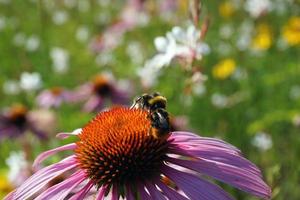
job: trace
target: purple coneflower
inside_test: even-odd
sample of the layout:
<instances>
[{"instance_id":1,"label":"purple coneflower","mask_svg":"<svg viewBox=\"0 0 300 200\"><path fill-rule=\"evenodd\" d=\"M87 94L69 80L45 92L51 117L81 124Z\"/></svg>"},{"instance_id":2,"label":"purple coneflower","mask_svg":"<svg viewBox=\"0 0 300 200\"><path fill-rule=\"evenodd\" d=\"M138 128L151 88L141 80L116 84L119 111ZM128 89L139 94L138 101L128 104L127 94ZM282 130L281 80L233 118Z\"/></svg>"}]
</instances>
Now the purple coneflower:
<instances>
[{"instance_id":1,"label":"purple coneflower","mask_svg":"<svg viewBox=\"0 0 300 200\"><path fill-rule=\"evenodd\" d=\"M72 92L68 91L63 88L59 87L55 87L50 89L42 91L38 96L37 99L36 99L39 106L45 108L49 108L53 107L57 108L58 107L64 102L71 102L73 97Z\"/></svg>"},{"instance_id":2,"label":"purple coneflower","mask_svg":"<svg viewBox=\"0 0 300 200\"><path fill-rule=\"evenodd\" d=\"M111 74L99 74L94 77L92 81L81 86L74 92L73 97L73 101L87 100L84 105L83 110L89 112L97 112L102 110L105 106L107 102L106 101L110 102L113 104L124 105L128 104L129 100L129 91L124 90L113 78Z\"/></svg>"},{"instance_id":3,"label":"purple coneflower","mask_svg":"<svg viewBox=\"0 0 300 200\"><path fill-rule=\"evenodd\" d=\"M17 137L21 135L27 131L29 131L36 135L40 138L43 139L47 138L47 134L42 130L39 128L37 123L34 119L33 113L30 111L24 106L20 104L16 104L3 112L4 113L0 113L0 139L7 137Z\"/></svg>"},{"instance_id":4,"label":"purple coneflower","mask_svg":"<svg viewBox=\"0 0 300 200\"><path fill-rule=\"evenodd\" d=\"M75 135L79 140L75 143L71 143L43 153L35 160L34 166L38 165L49 156L61 151L70 150L73 154L60 161L39 170L18 188L7 196L6 199L27 199L38 193L36 200L47 199L84 199L91 190L96 190L96 200L111 198L109 199L116 200L122 197L128 200L139 199L161 199L184 200L189 199L196 200L200 199L213 200L233 199L230 195L216 185L205 179L203 175L212 177L258 197L268 199L271 194L271 190L262 179L261 171L252 163L243 157L238 149L218 139L202 137L189 132L171 132L168 137L156 138L151 135L151 123L147 111L139 109L132 109L124 107L116 107L100 113L84 127L72 133L60 133L59 137L64 138L70 135ZM61 174L70 171L74 172L67 179L41 192L40 191L48 182Z\"/></svg>"}]
</instances>

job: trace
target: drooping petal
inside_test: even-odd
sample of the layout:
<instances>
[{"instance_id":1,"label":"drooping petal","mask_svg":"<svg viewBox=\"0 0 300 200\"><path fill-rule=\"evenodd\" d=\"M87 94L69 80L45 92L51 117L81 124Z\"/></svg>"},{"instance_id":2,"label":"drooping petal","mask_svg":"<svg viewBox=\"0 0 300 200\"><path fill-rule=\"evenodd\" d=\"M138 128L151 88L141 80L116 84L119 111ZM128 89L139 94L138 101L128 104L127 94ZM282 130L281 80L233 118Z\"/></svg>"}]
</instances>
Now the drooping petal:
<instances>
[{"instance_id":1,"label":"drooping petal","mask_svg":"<svg viewBox=\"0 0 300 200\"><path fill-rule=\"evenodd\" d=\"M207 181L201 178L191 174L179 171L165 165L165 166L162 167L162 173L165 175L175 183L190 199L213 200L232 200L233 198L218 186Z\"/></svg>"},{"instance_id":2,"label":"drooping petal","mask_svg":"<svg viewBox=\"0 0 300 200\"><path fill-rule=\"evenodd\" d=\"M210 138L200 137L196 135L190 133L184 132L175 132L170 136L174 139L169 142L173 145L170 146L170 153L178 154L184 156L204 158L209 160L216 161L224 163L238 167L246 168L258 176L262 176L260 170L252 163L248 160L243 157L242 156L239 150L237 152L236 148L220 140ZM186 138L188 141L181 141L182 138Z\"/></svg>"},{"instance_id":3,"label":"drooping petal","mask_svg":"<svg viewBox=\"0 0 300 200\"><path fill-rule=\"evenodd\" d=\"M65 139L72 135L76 136L82 132L82 130L80 127L79 129L75 129L74 131L69 133L67 132L66 132L59 133L55 136L60 139Z\"/></svg>"},{"instance_id":4,"label":"drooping petal","mask_svg":"<svg viewBox=\"0 0 300 200\"><path fill-rule=\"evenodd\" d=\"M171 143L178 144L187 144L192 146L197 145L206 145L218 147L231 152L234 153L238 154L241 153L239 149L232 145L221 140L213 138L205 137L200 137L200 136L190 132L174 131L176 132L172 132L172 133L168 140L170 140L168 141L175 140ZM193 142L193 144L190 144L190 142Z\"/></svg>"},{"instance_id":5,"label":"drooping petal","mask_svg":"<svg viewBox=\"0 0 300 200\"><path fill-rule=\"evenodd\" d=\"M179 193L173 189L169 187L163 183L159 181L160 182L157 182L158 187L159 187L168 199L175 200L188 200L187 198L183 196Z\"/></svg>"},{"instance_id":6,"label":"drooping petal","mask_svg":"<svg viewBox=\"0 0 300 200\"><path fill-rule=\"evenodd\" d=\"M33 168L36 168L39 164L50 156L56 154L58 152L68 150L73 150L75 149L77 145L75 143L71 143L71 144L64 145L57 148L46 151L40 154L35 160L33 164Z\"/></svg>"},{"instance_id":7,"label":"drooping petal","mask_svg":"<svg viewBox=\"0 0 300 200\"><path fill-rule=\"evenodd\" d=\"M37 197L34 199L37 200L51 199L60 200L64 200L71 191L76 187L83 181L84 181L86 177L84 172L82 171L77 171L67 179L49 188Z\"/></svg>"},{"instance_id":8,"label":"drooping petal","mask_svg":"<svg viewBox=\"0 0 300 200\"><path fill-rule=\"evenodd\" d=\"M155 185L149 182L146 182L145 185L151 195L152 199L157 199L162 200L166 199L162 193L157 189Z\"/></svg>"},{"instance_id":9,"label":"drooping petal","mask_svg":"<svg viewBox=\"0 0 300 200\"><path fill-rule=\"evenodd\" d=\"M84 199L84 198L93 186L94 185L92 181L89 181L86 186L83 187L83 188L70 198L70 200L75 200Z\"/></svg>"},{"instance_id":10,"label":"drooping petal","mask_svg":"<svg viewBox=\"0 0 300 200\"><path fill-rule=\"evenodd\" d=\"M70 156L66 158L59 162L46 167L38 171L23 183L16 191L14 197L16 199L27 199L37 192L41 189L53 179L59 175L67 171L76 167L77 165L76 161L75 156Z\"/></svg>"},{"instance_id":11,"label":"drooping petal","mask_svg":"<svg viewBox=\"0 0 300 200\"><path fill-rule=\"evenodd\" d=\"M269 187L264 182L261 178L251 171L246 168L236 167L232 165L229 165L225 163L203 159L193 160L184 160L173 158L168 158L167 160L172 163L181 166L185 167L189 169L194 170L200 173L208 175L214 178L229 184L237 188L250 193L259 197L266 198L270 198L271 191Z\"/></svg>"}]
</instances>

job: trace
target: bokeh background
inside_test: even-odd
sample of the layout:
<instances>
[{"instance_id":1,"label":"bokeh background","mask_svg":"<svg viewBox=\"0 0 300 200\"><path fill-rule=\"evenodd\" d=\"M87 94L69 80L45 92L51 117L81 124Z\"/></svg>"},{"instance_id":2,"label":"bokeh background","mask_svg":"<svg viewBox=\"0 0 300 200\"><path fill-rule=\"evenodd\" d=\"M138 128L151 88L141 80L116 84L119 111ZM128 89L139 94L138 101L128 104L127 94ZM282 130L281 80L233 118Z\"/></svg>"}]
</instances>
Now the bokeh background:
<instances>
[{"instance_id":1,"label":"bokeh background","mask_svg":"<svg viewBox=\"0 0 300 200\"><path fill-rule=\"evenodd\" d=\"M192 130L200 135L220 138L240 148L245 156L261 168L266 181L273 189L273 199L300 199L300 134L300 0L227 0L213 1L203 0L200 14L193 1L177 0L160 1L156 0L92 0L88 1L74 0L0 0L0 189L0 199L32 173L30 166L37 155L47 149L54 148L71 140L62 141L54 137L56 133L72 131L85 125L98 112L116 103L130 105L134 97L146 92L158 91L168 98L168 110L177 129ZM200 49L197 55L182 55L172 52L177 48L167 42L168 37L187 34L194 26L199 32L190 40L185 39L183 45L193 47L197 43ZM238 199L256 199L228 186L222 185ZM51 163L60 159L57 155L45 161ZM157 54L163 55L160 60L154 60ZM159 61L164 62L157 67Z\"/></svg>"}]
</instances>

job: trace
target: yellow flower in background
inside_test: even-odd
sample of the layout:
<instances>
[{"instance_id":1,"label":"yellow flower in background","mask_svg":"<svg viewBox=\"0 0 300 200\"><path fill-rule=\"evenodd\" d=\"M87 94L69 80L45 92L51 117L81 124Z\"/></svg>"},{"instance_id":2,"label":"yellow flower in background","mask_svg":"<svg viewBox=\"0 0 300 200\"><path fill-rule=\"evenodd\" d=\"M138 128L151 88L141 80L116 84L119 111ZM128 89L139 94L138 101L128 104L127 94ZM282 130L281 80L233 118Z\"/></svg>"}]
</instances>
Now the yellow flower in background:
<instances>
[{"instance_id":1,"label":"yellow flower in background","mask_svg":"<svg viewBox=\"0 0 300 200\"><path fill-rule=\"evenodd\" d=\"M257 26L256 34L252 41L252 47L257 50L266 50L270 48L272 44L272 34L270 26L266 24L261 24Z\"/></svg>"},{"instance_id":2,"label":"yellow flower in background","mask_svg":"<svg viewBox=\"0 0 300 200\"><path fill-rule=\"evenodd\" d=\"M213 67L212 74L214 78L223 80L227 78L233 74L236 68L236 63L233 59L229 58L223 60L218 63Z\"/></svg>"},{"instance_id":3,"label":"yellow flower in background","mask_svg":"<svg viewBox=\"0 0 300 200\"><path fill-rule=\"evenodd\" d=\"M232 2L228 1L226 1L222 2L219 6L219 12L220 16L225 17L223 18L228 18L232 16L234 14L235 10L234 5L233 6Z\"/></svg>"},{"instance_id":4,"label":"yellow flower in background","mask_svg":"<svg viewBox=\"0 0 300 200\"><path fill-rule=\"evenodd\" d=\"M296 16L292 16L288 21L288 22L283 28L282 34L284 39L289 45L294 46L296 45L300 45L300 17Z\"/></svg>"},{"instance_id":5,"label":"yellow flower in background","mask_svg":"<svg viewBox=\"0 0 300 200\"><path fill-rule=\"evenodd\" d=\"M8 179L7 175L5 171L0 171L0 199L3 199L4 197L5 196L10 192L13 190L13 186L10 183Z\"/></svg>"}]
</instances>

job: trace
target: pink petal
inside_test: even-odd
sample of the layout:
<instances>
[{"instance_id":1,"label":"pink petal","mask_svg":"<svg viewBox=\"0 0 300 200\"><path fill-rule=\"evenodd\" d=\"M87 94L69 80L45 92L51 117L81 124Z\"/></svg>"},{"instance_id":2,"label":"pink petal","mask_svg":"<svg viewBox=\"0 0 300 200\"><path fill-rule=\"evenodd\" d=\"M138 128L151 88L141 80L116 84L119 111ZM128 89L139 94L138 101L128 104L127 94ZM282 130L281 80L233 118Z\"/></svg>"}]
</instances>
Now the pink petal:
<instances>
[{"instance_id":1,"label":"pink petal","mask_svg":"<svg viewBox=\"0 0 300 200\"><path fill-rule=\"evenodd\" d=\"M96 200L104 200L105 197L104 196L106 192L107 188L107 186L103 186L99 189L98 194Z\"/></svg>"},{"instance_id":2,"label":"pink petal","mask_svg":"<svg viewBox=\"0 0 300 200\"><path fill-rule=\"evenodd\" d=\"M49 188L41 194L36 198L34 199L37 200L52 199L59 200L64 200L71 191L76 187L83 181L86 179L85 173L81 170L76 172L67 179Z\"/></svg>"},{"instance_id":3,"label":"pink petal","mask_svg":"<svg viewBox=\"0 0 300 200\"><path fill-rule=\"evenodd\" d=\"M111 200L118 200L119 198L118 192L118 188L116 184L114 184L112 190L112 196Z\"/></svg>"},{"instance_id":4,"label":"pink petal","mask_svg":"<svg viewBox=\"0 0 300 200\"><path fill-rule=\"evenodd\" d=\"M173 189L169 187L164 183L163 183L160 181L156 183L158 186L162 191L168 199L175 200L188 200L187 198L183 196Z\"/></svg>"},{"instance_id":5,"label":"pink petal","mask_svg":"<svg viewBox=\"0 0 300 200\"><path fill-rule=\"evenodd\" d=\"M82 131L82 130L80 127L79 129L75 129L74 131L69 133L65 132L59 133L55 136L60 139L65 139L69 137L70 136L75 135L73 136L78 136Z\"/></svg>"},{"instance_id":6,"label":"pink petal","mask_svg":"<svg viewBox=\"0 0 300 200\"><path fill-rule=\"evenodd\" d=\"M15 195L15 190L14 190L8 194L4 197L4 200L13 200Z\"/></svg>"},{"instance_id":7,"label":"pink petal","mask_svg":"<svg viewBox=\"0 0 300 200\"><path fill-rule=\"evenodd\" d=\"M196 149L191 149L183 147L170 147L170 153L176 154L187 157L209 160L213 162L220 162L225 164L232 165L237 167L246 168L254 174L260 177L261 177L261 171L252 163L248 160L244 158L240 155L230 154L221 150L215 149L215 150L207 148L208 149L200 149L200 147L197 151Z\"/></svg>"},{"instance_id":8,"label":"pink petal","mask_svg":"<svg viewBox=\"0 0 300 200\"><path fill-rule=\"evenodd\" d=\"M145 182L147 183L145 185L149 192L153 200L154 199L166 199L166 197L164 197L160 191L156 188L156 186L149 182Z\"/></svg>"},{"instance_id":9,"label":"pink petal","mask_svg":"<svg viewBox=\"0 0 300 200\"><path fill-rule=\"evenodd\" d=\"M211 146L217 148L223 149L234 154L239 154L241 153L239 149L235 147L230 144L218 139L205 137L201 137L195 134L188 132L172 132L171 136L167 139L170 141L174 144L194 146L195 147L200 146L198 145Z\"/></svg>"},{"instance_id":10,"label":"pink petal","mask_svg":"<svg viewBox=\"0 0 300 200\"><path fill-rule=\"evenodd\" d=\"M89 181L86 186L83 187L83 188L70 198L70 200L74 200L83 199L93 186L94 185L92 181Z\"/></svg>"},{"instance_id":11,"label":"pink petal","mask_svg":"<svg viewBox=\"0 0 300 200\"><path fill-rule=\"evenodd\" d=\"M200 137L195 135L193 136L188 136L189 140L187 141L176 141L177 137L181 138L182 136L181 132L175 132L178 134L172 134L173 140L170 147L170 153L178 154L184 156L196 157L203 158L228 164L233 165L240 167L246 168L254 173L258 176L262 176L260 170L252 163L248 160L242 157L241 153L233 148L233 146L229 145L224 142L220 140Z\"/></svg>"},{"instance_id":12,"label":"pink petal","mask_svg":"<svg viewBox=\"0 0 300 200\"><path fill-rule=\"evenodd\" d=\"M220 162L203 159L199 159L195 161L193 160L182 160L174 158L168 158L167 160L172 163L185 167L189 169L194 170L200 173L208 175L214 178L229 184L242 190L250 193L259 197L266 198L270 198L271 193L270 188L266 185L262 179L250 170L246 168L236 167L234 165L230 165Z\"/></svg>"},{"instance_id":13,"label":"pink petal","mask_svg":"<svg viewBox=\"0 0 300 200\"><path fill-rule=\"evenodd\" d=\"M38 165L47 158L52 155L56 154L58 152L66 150L73 150L78 146L74 143L70 143L72 144L66 144L68 145L61 146L57 148L49 150L40 154L35 160L33 164L33 168L36 168L37 166Z\"/></svg>"},{"instance_id":14,"label":"pink petal","mask_svg":"<svg viewBox=\"0 0 300 200\"><path fill-rule=\"evenodd\" d=\"M126 200L135 200L135 199L132 193L131 189L129 185L126 185Z\"/></svg>"},{"instance_id":15,"label":"pink petal","mask_svg":"<svg viewBox=\"0 0 300 200\"><path fill-rule=\"evenodd\" d=\"M189 198L194 200L198 199L205 200L216 200L220 199L225 200L232 200L233 198L218 186L211 183L201 178L191 174L179 171L167 166L163 166L162 169L162 173L172 180Z\"/></svg>"},{"instance_id":16,"label":"pink petal","mask_svg":"<svg viewBox=\"0 0 300 200\"><path fill-rule=\"evenodd\" d=\"M138 186L138 190L140 195L140 199L143 200L152 200L151 196L147 193L143 184L139 184Z\"/></svg>"},{"instance_id":17,"label":"pink petal","mask_svg":"<svg viewBox=\"0 0 300 200\"><path fill-rule=\"evenodd\" d=\"M77 166L77 162L75 156L70 156L59 162L46 167L38 171L25 181L20 187L16 189L15 195L15 199L27 199L44 187L54 178L63 173L67 171L76 167Z\"/></svg>"}]
</instances>

